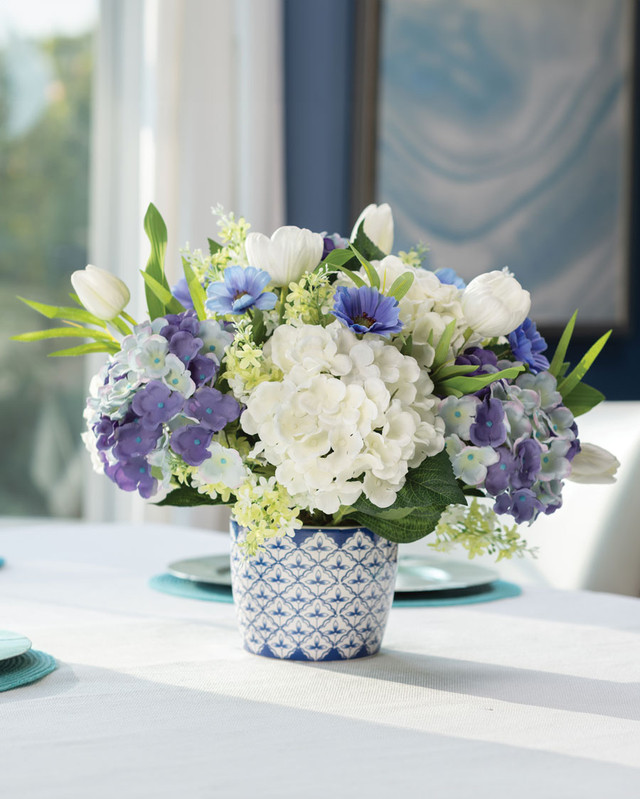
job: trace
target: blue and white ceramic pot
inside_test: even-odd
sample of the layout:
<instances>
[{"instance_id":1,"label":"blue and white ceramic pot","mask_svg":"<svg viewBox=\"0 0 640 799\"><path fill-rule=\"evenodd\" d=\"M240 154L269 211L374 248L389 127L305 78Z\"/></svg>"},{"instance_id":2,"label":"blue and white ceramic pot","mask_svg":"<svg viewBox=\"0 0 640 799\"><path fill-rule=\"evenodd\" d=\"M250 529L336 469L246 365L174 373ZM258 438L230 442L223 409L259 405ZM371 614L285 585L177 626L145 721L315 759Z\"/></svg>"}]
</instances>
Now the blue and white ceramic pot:
<instances>
[{"instance_id":1,"label":"blue and white ceramic pot","mask_svg":"<svg viewBox=\"0 0 640 799\"><path fill-rule=\"evenodd\" d=\"M342 660L369 656L377 653L380 647L393 597L397 565L397 544L387 541L365 528L302 528L293 536L272 537L255 557L247 557L241 545L245 534L244 528L231 521L231 564L233 596L245 648L255 654L276 658L306 661Z\"/></svg>"}]
</instances>

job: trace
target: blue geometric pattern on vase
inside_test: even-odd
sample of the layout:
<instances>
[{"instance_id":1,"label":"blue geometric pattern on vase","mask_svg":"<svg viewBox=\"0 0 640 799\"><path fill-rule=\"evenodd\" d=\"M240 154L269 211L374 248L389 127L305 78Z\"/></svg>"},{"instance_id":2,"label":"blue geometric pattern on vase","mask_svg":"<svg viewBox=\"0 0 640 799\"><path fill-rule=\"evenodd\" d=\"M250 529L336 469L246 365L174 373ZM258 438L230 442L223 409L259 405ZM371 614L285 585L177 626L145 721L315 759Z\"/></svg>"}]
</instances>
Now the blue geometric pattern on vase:
<instances>
[{"instance_id":1,"label":"blue geometric pattern on vase","mask_svg":"<svg viewBox=\"0 0 640 799\"><path fill-rule=\"evenodd\" d=\"M293 537L285 536L269 539L255 557L248 558L241 545L245 534L243 528L231 522L231 566L233 594L239 624L245 648L252 653L269 657L306 661L341 660L373 655L379 650L393 597L397 565L397 544L388 541L363 528L301 529Z\"/></svg>"}]
</instances>

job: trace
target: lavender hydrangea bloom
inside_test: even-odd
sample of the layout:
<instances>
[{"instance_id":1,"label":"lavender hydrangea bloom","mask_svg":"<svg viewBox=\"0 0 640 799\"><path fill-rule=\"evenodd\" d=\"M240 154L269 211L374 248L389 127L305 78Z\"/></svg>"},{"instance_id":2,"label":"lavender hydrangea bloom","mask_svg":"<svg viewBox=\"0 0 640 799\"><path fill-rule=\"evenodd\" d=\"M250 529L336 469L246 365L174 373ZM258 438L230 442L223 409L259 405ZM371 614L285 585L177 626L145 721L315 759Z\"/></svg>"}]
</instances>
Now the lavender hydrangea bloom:
<instances>
[{"instance_id":1,"label":"lavender hydrangea bloom","mask_svg":"<svg viewBox=\"0 0 640 799\"><path fill-rule=\"evenodd\" d=\"M434 271L436 276L442 284L452 285L459 289L464 289L466 285L465 281L451 268L441 268Z\"/></svg>"},{"instance_id":2,"label":"lavender hydrangea bloom","mask_svg":"<svg viewBox=\"0 0 640 799\"><path fill-rule=\"evenodd\" d=\"M167 314L164 318L167 324L160 329L160 334L170 341L176 333L183 332L187 332L196 337L199 330L200 324L195 310L188 310L179 314Z\"/></svg>"},{"instance_id":3,"label":"lavender hydrangea bloom","mask_svg":"<svg viewBox=\"0 0 640 799\"><path fill-rule=\"evenodd\" d=\"M267 310L274 308L277 300L275 293L263 291L271 280L269 273L251 266L245 268L238 266L230 266L225 269L224 280L212 283L207 288L207 299L205 303L206 310L211 313L240 315L252 308Z\"/></svg>"},{"instance_id":4,"label":"lavender hydrangea bloom","mask_svg":"<svg viewBox=\"0 0 640 799\"><path fill-rule=\"evenodd\" d=\"M524 488L508 493L506 492L497 497L494 507L495 512L499 514L511 514L517 523L529 522L534 520L539 512L543 511L544 507L542 503L531 489Z\"/></svg>"},{"instance_id":5,"label":"lavender hydrangea bloom","mask_svg":"<svg viewBox=\"0 0 640 799\"><path fill-rule=\"evenodd\" d=\"M383 295L377 289L368 286L354 287L348 287L339 286L336 293L333 311L333 315L347 327L357 333L375 333L384 336L399 332L403 326L399 319L399 304L395 298Z\"/></svg>"},{"instance_id":6,"label":"lavender hydrangea bloom","mask_svg":"<svg viewBox=\"0 0 640 799\"><path fill-rule=\"evenodd\" d=\"M197 390L193 397L187 401L186 410L189 415L199 421L202 426L214 432L222 430L226 424L240 417L241 408L238 402L229 394L224 394L216 389L206 387Z\"/></svg>"},{"instance_id":7,"label":"lavender hydrangea bloom","mask_svg":"<svg viewBox=\"0 0 640 799\"><path fill-rule=\"evenodd\" d=\"M157 486L157 480L152 476L150 466L144 457L135 457L128 461L114 464L115 465L105 466L105 474L123 490L131 492L137 489L139 493L143 498L148 499L156 492Z\"/></svg>"},{"instance_id":8,"label":"lavender hydrangea bloom","mask_svg":"<svg viewBox=\"0 0 640 799\"><path fill-rule=\"evenodd\" d=\"M531 488L540 473L541 467L541 446L536 440L529 438L519 442L516 447L515 451L516 461L516 468L511 480L511 484L514 489L518 489Z\"/></svg>"},{"instance_id":9,"label":"lavender hydrangea bloom","mask_svg":"<svg viewBox=\"0 0 640 799\"><path fill-rule=\"evenodd\" d=\"M186 330L179 330L173 334L169 343L169 351L177 356L183 364L188 365L191 361L199 352L203 345L203 341Z\"/></svg>"},{"instance_id":10,"label":"lavender hydrangea bloom","mask_svg":"<svg viewBox=\"0 0 640 799\"><path fill-rule=\"evenodd\" d=\"M159 381L151 381L134 396L131 407L140 418L142 426L149 429L154 429L160 424L167 422L173 418L182 410L184 403L184 397L178 392L173 392L163 383Z\"/></svg>"},{"instance_id":11,"label":"lavender hydrangea bloom","mask_svg":"<svg viewBox=\"0 0 640 799\"><path fill-rule=\"evenodd\" d=\"M497 447L504 443L507 437L507 431L505 423L505 416L502 403L498 400L487 397L476 408L475 422L470 426L469 437L474 445L480 447L486 446Z\"/></svg>"},{"instance_id":12,"label":"lavender hydrangea bloom","mask_svg":"<svg viewBox=\"0 0 640 799\"><path fill-rule=\"evenodd\" d=\"M133 457L146 455L154 449L161 432L161 428L159 424L154 428L145 428L139 421L136 421L119 426L115 434L116 441L113 449L113 453L118 460L128 460Z\"/></svg>"},{"instance_id":13,"label":"lavender hydrangea bloom","mask_svg":"<svg viewBox=\"0 0 640 799\"><path fill-rule=\"evenodd\" d=\"M502 446L497 449L499 457L499 461L487 468L487 474L485 480L485 488L489 494L496 496L507 490L510 485L511 477L515 470L516 466L516 462L514 457L510 450L506 446Z\"/></svg>"},{"instance_id":14,"label":"lavender hydrangea bloom","mask_svg":"<svg viewBox=\"0 0 640 799\"><path fill-rule=\"evenodd\" d=\"M178 282L178 283L171 287L171 294L182 304L185 309L193 309L194 307L186 278L182 277Z\"/></svg>"},{"instance_id":15,"label":"lavender hydrangea bloom","mask_svg":"<svg viewBox=\"0 0 640 799\"><path fill-rule=\"evenodd\" d=\"M548 359L542 354L547 348L547 343L537 330L536 325L528 316L523 323L507 336L513 353L517 359L527 364L531 372L535 374L548 369L550 365Z\"/></svg>"},{"instance_id":16,"label":"lavender hydrangea bloom","mask_svg":"<svg viewBox=\"0 0 640 799\"><path fill-rule=\"evenodd\" d=\"M455 365L474 365L478 368L470 372L465 376L471 376L483 374L494 373L498 371L497 362L498 364L497 356L493 351L479 347L470 347L455 358Z\"/></svg>"},{"instance_id":17,"label":"lavender hydrangea bloom","mask_svg":"<svg viewBox=\"0 0 640 799\"><path fill-rule=\"evenodd\" d=\"M102 415L99 420L93 426L93 431L96 438L96 446L98 450L103 451L110 448L115 442L115 432L117 428L117 424L107 416Z\"/></svg>"},{"instance_id":18,"label":"lavender hydrangea bloom","mask_svg":"<svg viewBox=\"0 0 640 799\"><path fill-rule=\"evenodd\" d=\"M218 363L212 358L200 355L196 355L191 361L188 367L192 378L194 382L198 387L209 381L216 375L218 368Z\"/></svg>"},{"instance_id":19,"label":"lavender hydrangea bloom","mask_svg":"<svg viewBox=\"0 0 640 799\"><path fill-rule=\"evenodd\" d=\"M199 425L186 425L173 432L170 439L170 445L174 452L180 455L187 464L194 466L198 466L211 456L207 449L212 439L213 431Z\"/></svg>"}]
</instances>

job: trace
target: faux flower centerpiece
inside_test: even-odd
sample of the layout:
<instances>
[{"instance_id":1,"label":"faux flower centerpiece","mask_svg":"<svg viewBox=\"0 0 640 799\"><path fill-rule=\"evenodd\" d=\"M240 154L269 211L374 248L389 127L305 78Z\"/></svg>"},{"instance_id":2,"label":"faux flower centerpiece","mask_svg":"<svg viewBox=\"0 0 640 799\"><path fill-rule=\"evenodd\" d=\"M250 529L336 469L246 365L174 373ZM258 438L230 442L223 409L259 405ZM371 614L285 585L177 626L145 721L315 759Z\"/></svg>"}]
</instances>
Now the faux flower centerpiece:
<instances>
[{"instance_id":1,"label":"faux flower centerpiece","mask_svg":"<svg viewBox=\"0 0 640 799\"><path fill-rule=\"evenodd\" d=\"M64 326L14 337L29 340L60 336L91 340L51 354L55 356L105 351L108 359L92 381L85 411L87 430L83 436L95 467L123 489L164 505L230 504L233 592L245 647L258 655L305 660L347 659L377 652L393 596L398 544L431 535L437 548L461 542L472 554L489 550L504 558L527 550L516 526L561 508L563 480L612 481L618 461L606 451L580 441L575 419L605 398L582 380L610 333L603 335L573 368L564 360L576 317L571 319L550 362L545 355L546 345L529 316L530 296L508 270L488 272L466 284L450 269L431 271L422 267L423 247L393 255L393 218L388 204L366 208L349 238L287 226L268 237L219 210L219 242L209 238L209 252L182 250L184 277L172 289L165 274L166 226L153 204L144 219L152 253L143 273L149 318L138 322L125 311L130 293L122 281L93 265L72 275L74 307L56 307L23 300L46 317L63 319Z\"/></svg>"}]
</instances>

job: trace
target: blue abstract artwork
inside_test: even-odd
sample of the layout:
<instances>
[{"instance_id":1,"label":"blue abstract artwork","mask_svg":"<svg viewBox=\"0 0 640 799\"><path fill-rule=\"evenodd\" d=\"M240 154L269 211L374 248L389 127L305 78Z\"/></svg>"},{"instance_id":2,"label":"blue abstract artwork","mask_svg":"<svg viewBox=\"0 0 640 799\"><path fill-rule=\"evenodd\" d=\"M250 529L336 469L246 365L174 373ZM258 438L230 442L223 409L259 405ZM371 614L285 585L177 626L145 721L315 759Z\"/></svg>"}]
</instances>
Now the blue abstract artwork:
<instances>
[{"instance_id":1,"label":"blue abstract artwork","mask_svg":"<svg viewBox=\"0 0 640 799\"><path fill-rule=\"evenodd\" d=\"M627 320L628 244L633 6L631 0L382 0L377 164L377 200L392 203L396 224L396 249L407 249L419 239L430 247L426 264L432 268L452 267L467 279L483 271L508 266L533 294L532 314L540 324L558 325L579 306L582 324L624 324Z\"/></svg>"}]
</instances>

